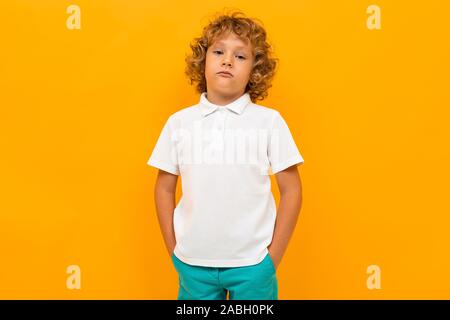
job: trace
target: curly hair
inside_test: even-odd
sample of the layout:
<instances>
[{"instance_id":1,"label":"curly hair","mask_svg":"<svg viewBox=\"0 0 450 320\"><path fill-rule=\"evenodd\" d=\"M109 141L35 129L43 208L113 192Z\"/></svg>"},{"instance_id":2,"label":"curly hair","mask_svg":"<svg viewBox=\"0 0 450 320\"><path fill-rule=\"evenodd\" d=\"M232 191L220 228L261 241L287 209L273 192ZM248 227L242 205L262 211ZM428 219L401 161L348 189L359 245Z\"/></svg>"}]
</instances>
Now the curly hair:
<instances>
[{"instance_id":1,"label":"curly hair","mask_svg":"<svg viewBox=\"0 0 450 320\"><path fill-rule=\"evenodd\" d=\"M229 14L222 14L203 28L202 36L194 39L190 45L193 52L185 57L186 65L185 73L188 77L191 85L196 82L197 92L201 93L207 91L207 85L205 75L205 64L208 47L212 45L217 38L229 33L233 33L246 43L251 42L254 61L249 79L244 92L249 93L252 102L265 99L268 94L268 89L272 86L271 83L275 74L275 70L278 64L278 59L273 56L272 48L266 39L266 32L261 23L258 23L259 19L245 17L241 11L236 11Z\"/></svg>"}]
</instances>

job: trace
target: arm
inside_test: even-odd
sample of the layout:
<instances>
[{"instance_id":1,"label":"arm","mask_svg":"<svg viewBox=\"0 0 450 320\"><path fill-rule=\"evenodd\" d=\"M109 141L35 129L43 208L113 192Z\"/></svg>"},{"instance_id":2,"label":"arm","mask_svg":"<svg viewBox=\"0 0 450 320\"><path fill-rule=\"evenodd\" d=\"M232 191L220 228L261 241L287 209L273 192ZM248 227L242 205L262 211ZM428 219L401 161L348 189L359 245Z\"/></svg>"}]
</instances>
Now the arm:
<instances>
[{"instance_id":1,"label":"arm","mask_svg":"<svg viewBox=\"0 0 450 320\"><path fill-rule=\"evenodd\" d=\"M295 227L302 203L302 190L300 177L296 165L295 165L275 174L280 192L280 199L273 238L272 242L268 248L271 257L276 268L277 268L283 256Z\"/></svg>"},{"instance_id":2,"label":"arm","mask_svg":"<svg viewBox=\"0 0 450 320\"><path fill-rule=\"evenodd\" d=\"M178 176L162 170L159 170L155 186L154 194L157 213L161 231L165 242L165 244L170 256L171 256L175 247L176 243L175 235L173 225L173 213L176 205L175 200L176 188Z\"/></svg>"}]
</instances>

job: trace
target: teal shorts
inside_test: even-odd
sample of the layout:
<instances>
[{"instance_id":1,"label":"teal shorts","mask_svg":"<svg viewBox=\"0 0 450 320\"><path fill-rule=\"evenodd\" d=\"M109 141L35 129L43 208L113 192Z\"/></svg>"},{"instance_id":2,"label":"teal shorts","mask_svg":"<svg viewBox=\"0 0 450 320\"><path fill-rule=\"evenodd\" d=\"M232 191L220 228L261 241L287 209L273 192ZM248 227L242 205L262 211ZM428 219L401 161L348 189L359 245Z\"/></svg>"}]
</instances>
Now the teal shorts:
<instances>
[{"instance_id":1,"label":"teal shorts","mask_svg":"<svg viewBox=\"0 0 450 320\"><path fill-rule=\"evenodd\" d=\"M172 253L172 259L177 272L179 281L178 300L226 300L228 294L230 300L278 300L278 285L275 267L273 262L269 254L259 263L255 265L239 267L210 267L189 265L183 262Z\"/></svg>"}]
</instances>

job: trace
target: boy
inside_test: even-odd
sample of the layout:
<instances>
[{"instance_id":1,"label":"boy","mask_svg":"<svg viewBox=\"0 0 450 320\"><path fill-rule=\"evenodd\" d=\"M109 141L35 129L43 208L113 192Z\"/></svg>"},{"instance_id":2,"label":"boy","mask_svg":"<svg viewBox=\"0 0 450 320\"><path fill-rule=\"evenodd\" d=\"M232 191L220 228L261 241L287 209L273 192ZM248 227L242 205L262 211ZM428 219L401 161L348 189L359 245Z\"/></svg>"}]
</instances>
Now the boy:
<instances>
[{"instance_id":1,"label":"boy","mask_svg":"<svg viewBox=\"0 0 450 320\"><path fill-rule=\"evenodd\" d=\"M159 170L155 188L155 199L159 222L165 243L179 276L178 299L226 299L228 294L231 300L278 299L278 285L276 272L296 223L301 204L301 182L296 166L304 162L286 123L278 111L253 103L265 98L275 72L276 60L271 57L270 47L266 41L266 33L262 26L238 12L218 17L203 30L203 35L191 44L192 54L186 58L187 65L186 72L192 83L197 82L197 91L201 94L199 103L181 110L171 115L164 126L148 162ZM269 167L276 178L280 192L278 215L271 189ZM178 175L182 178L182 197L175 207L175 193Z\"/></svg>"}]
</instances>

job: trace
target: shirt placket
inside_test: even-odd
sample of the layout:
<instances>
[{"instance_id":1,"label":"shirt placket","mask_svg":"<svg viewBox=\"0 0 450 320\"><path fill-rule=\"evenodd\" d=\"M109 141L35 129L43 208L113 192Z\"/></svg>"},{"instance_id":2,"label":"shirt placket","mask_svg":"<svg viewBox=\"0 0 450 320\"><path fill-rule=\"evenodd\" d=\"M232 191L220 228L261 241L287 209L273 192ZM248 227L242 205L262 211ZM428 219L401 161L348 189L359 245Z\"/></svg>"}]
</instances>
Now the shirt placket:
<instances>
[{"instance_id":1,"label":"shirt placket","mask_svg":"<svg viewBox=\"0 0 450 320\"><path fill-rule=\"evenodd\" d=\"M217 114L215 118L214 128L217 136L215 138L215 145L218 150L223 150L224 148L224 140L226 123L227 113L228 113L226 109L224 108L219 108L219 110L217 110Z\"/></svg>"}]
</instances>

